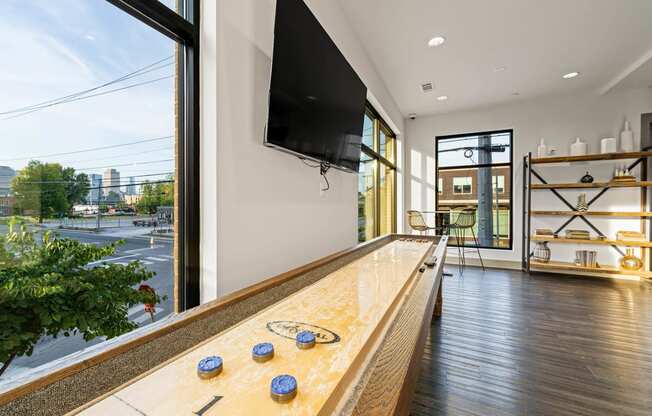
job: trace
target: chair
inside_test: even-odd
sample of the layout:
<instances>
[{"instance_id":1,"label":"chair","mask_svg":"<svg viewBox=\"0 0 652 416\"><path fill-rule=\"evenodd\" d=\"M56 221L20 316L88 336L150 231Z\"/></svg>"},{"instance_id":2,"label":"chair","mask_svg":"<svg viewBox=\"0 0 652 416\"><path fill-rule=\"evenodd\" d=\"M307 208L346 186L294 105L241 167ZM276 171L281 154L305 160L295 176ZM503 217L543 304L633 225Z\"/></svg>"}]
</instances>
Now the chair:
<instances>
[{"instance_id":1,"label":"chair","mask_svg":"<svg viewBox=\"0 0 652 416\"><path fill-rule=\"evenodd\" d=\"M470 230L472 235L473 241L478 254L483 271L485 270L485 268L479 247L479 242L477 238L473 227L476 225L476 212L475 208L465 208L459 212L455 221L449 225L449 232L451 232L455 235L458 251L458 267L462 275L466 264L465 261L465 239L467 230Z\"/></svg>"},{"instance_id":2,"label":"chair","mask_svg":"<svg viewBox=\"0 0 652 416\"><path fill-rule=\"evenodd\" d=\"M412 210L407 210L408 218L408 222L410 227L414 230L423 233L427 234L428 230L436 230L436 227L432 227L428 226L424 219L422 214L420 211Z\"/></svg>"}]
</instances>

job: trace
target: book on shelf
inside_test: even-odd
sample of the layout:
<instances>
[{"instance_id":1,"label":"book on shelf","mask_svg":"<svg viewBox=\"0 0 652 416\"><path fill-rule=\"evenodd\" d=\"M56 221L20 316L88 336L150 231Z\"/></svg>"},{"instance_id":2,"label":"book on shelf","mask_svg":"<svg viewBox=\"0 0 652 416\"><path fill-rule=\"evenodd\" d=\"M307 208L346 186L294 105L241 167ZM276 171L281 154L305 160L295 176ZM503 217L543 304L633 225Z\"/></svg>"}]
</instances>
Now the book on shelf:
<instances>
[{"instance_id":1,"label":"book on shelf","mask_svg":"<svg viewBox=\"0 0 652 416\"><path fill-rule=\"evenodd\" d=\"M566 238L571 239L575 239L590 240L590 235L589 231L583 230L566 230Z\"/></svg>"}]
</instances>

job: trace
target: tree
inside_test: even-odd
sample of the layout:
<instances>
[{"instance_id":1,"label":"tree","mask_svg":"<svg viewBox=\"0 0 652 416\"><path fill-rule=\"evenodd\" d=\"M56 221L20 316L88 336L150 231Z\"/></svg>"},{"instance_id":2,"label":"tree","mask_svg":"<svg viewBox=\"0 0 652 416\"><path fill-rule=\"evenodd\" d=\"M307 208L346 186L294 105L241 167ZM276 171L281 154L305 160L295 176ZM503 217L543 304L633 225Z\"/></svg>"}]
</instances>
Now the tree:
<instances>
[{"instance_id":1,"label":"tree","mask_svg":"<svg viewBox=\"0 0 652 416\"><path fill-rule=\"evenodd\" d=\"M84 173L76 174L74 168L63 168L59 163L44 163L37 161L30 161L27 167L21 170L19 175L12 180L11 187L16 199L15 207L18 212L37 216L40 224L43 219L69 213L73 205L82 201L88 192L89 184L88 176Z\"/></svg>"},{"instance_id":2,"label":"tree","mask_svg":"<svg viewBox=\"0 0 652 416\"><path fill-rule=\"evenodd\" d=\"M122 199L121 194L116 191L110 190L112 191L109 191L106 197L106 200L108 204L114 205L120 202Z\"/></svg>"},{"instance_id":3,"label":"tree","mask_svg":"<svg viewBox=\"0 0 652 416\"><path fill-rule=\"evenodd\" d=\"M66 198L70 207L83 201L84 201L89 191L90 185L90 181L87 174L83 173L76 174L74 168L69 167L62 170L62 179L65 183L65 188Z\"/></svg>"},{"instance_id":4,"label":"tree","mask_svg":"<svg viewBox=\"0 0 652 416\"><path fill-rule=\"evenodd\" d=\"M159 206L174 206L174 185L173 178L170 177L166 183L155 183L145 182L141 188L142 195L136 206L139 213L154 214Z\"/></svg>"},{"instance_id":5,"label":"tree","mask_svg":"<svg viewBox=\"0 0 652 416\"><path fill-rule=\"evenodd\" d=\"M102 336L112 338L133 330L138 325L128 320L128 308L140 304L157 304L163 299L154 292L136 289L137 285L152 278L155 274L149 271L138 261L123 265L105 263L95 266L89 265L113 254L120 242L101 247L58 236L48 231L39 238L36 232L28 230L26 226L13 220L10 224L8 233L0 238L0 322L0 376L16 356L32 354L35 345L41 337L48 335L52 336L81 334L86 341Z\"/></svg>"},{"instance_id":6,"label":"tree","mask_svg":"<svg viewBox=\"0 0 652 416\"><path fill-rule=\"evenodd\" d=\"M30 161L27 167L21 170L19 175L12 179L11 186L13 192L16 198L15 208L24 215L33 215L38 217L39 223L42 223L44 218L51 217L58 213L62 213L67 211L69 207L68 202L66 197L65 186L62 179L62 167L58 164L43 163L36 161Z\"/></svg>"}]
</instances>

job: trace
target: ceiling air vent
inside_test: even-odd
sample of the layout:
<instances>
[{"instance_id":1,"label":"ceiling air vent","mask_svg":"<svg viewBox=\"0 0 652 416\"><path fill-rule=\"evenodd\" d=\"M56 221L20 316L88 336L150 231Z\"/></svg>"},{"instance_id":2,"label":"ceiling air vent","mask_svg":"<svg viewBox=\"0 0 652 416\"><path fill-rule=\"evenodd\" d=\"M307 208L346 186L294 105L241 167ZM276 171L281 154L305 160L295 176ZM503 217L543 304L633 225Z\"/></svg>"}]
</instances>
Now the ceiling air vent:
<instances>
[{"instance_id":1,"label":"ceiling air vent","mask_svg":"<svg viewBox=\"0 0 652 416\"><path fill-rule=\"evenodd\" d=\"M430 81L429 83L425 83L421 85L421 88L423 93L427 93L432 92L434 88L432 83Z\"/></svg>"}]
</instances>

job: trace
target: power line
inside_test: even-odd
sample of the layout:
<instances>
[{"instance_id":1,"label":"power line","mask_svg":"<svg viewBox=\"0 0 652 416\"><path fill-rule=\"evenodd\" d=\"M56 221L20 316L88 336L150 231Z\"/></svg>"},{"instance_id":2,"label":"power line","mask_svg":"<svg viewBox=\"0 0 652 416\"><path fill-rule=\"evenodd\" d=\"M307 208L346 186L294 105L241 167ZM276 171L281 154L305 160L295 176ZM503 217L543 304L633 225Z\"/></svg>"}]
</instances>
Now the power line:
<instances>
[{"instance_id":1,"label":"power line","mask_svg":"<svg viewBox=\"0 0 652 416\"><path fill-rule=\"evenodd\" d=\"M70 99L92 92L123 81L129 79L172 65L172 63L157 67L156 66L174 57L173 55L172 55L145 66L125 75L92 88L77 92L64 96L52 99L35 104L11 110L0 112L0 115L4 115L31 110L38 107L56 102Z\"/></svg>"},{"instance_id":2,"label":"power line","mask_svg":"<svg viewBox=\"0 0 652 416\"><path fill-rule=\"evenodd\" d=\"M151 142L174 138L175 137L172 135L148 139L147 139L126 143L93 148L82 150L67 152L44 155L36 156L30 156L21 158L1 159L0 158L0 162L18 161L27 160L33 160L37 159L53 157L84 153L89 152L109 149L130 146L138 144Z\"/></svg>"},{"instance_id":3,"label":"power line","mask_svg":"<svg viewBox=\"0 0 652 416\"><path fill-rule=\"evenodd\" d=\"M140 155L147 154L164 150L170 150L174 149L174 145L169 146L153 149L145 150L141 152L136 152L121 154L109 157L99 158L93 159L89 159L70 161L58 162L64 164L70 164L84 162L91 162L111 160L120 159L127 157L131 157Z\"/></svg>"},{"instance_id":4,"label":"power line","mask_svg":"<svg viewBox=\"0 0 652 416\"><path fill-rule=\"evenodd\" d=\"M152 164L158 163L169 162L176 160L174 159L166 159L162 160L152 161L137 162L122 164L118 164L110 165L95 167L88 167L75 169L80 171L85 170L90 170L107 168L111 168L128 166L132 166ZM127 175L130 176L132 175Z\"/></svg>"},{"instance_id":5,"label":"power line","mask_svg":"<svg viewBox=\"0 0 652 416\"><path fill-rule=\"evenodd\" d=\"M58 105L77 101L99 96L105 95L111 93L129 89L144 85L150 84L156 82L167 79L174 78L176 75L171 75L163 77L134 84L123 87L94 94L79 97L63 101L53 103L36 108L26 112L21 113L11 116L0 119L2 121L18 118L44 109Z\"/></svg>"}]
</instances>

